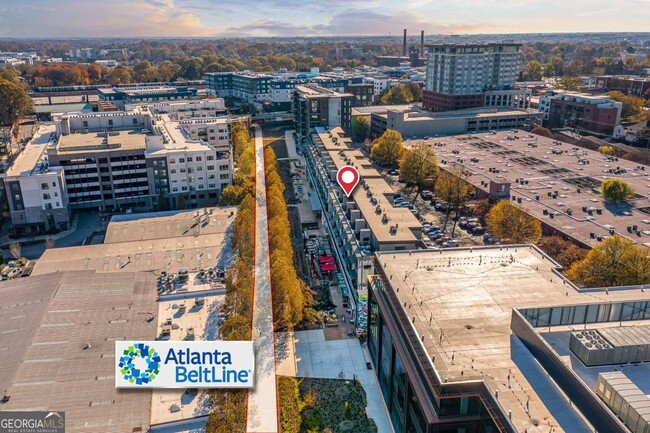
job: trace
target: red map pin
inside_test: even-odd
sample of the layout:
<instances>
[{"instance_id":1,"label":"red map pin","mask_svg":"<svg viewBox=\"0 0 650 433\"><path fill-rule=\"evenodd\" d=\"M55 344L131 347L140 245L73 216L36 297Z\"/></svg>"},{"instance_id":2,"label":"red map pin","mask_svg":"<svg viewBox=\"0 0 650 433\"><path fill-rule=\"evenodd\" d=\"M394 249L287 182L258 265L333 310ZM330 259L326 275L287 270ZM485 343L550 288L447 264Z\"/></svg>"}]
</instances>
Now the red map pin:
<instances>
[{"instance_id":1,"label":"red map pin","mask_svg":"<svg viewBox=\"0 0 650 433\"><path fill-rule=\"evenodd\" d=\"M338 183L344 191L347 197L349 197L359 182L360 178L359 172L355 167L351 166L345 166L340 168L337 174L337 181Z\"/></svg>"}]
</instances>

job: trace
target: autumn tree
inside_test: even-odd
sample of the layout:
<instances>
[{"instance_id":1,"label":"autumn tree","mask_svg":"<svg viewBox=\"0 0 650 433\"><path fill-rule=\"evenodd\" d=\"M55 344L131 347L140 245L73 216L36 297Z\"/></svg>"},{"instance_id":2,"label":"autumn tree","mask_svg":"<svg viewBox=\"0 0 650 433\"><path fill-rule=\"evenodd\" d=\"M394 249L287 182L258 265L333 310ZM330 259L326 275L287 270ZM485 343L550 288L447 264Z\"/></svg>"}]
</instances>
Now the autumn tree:
<instances>
[{"instance_id":1,"label":"autumn tree","mask_svg":"<svg viewBox=\"0 0 650 433\"><path fill-rule=\"evenodd\" d=\"M486 224L488 229L492 236L502 241L513 244L528 243L534 243L538 241L542 234L541 222L535 218L529 215L519 208L506 200L501 200L491 208L486 218Z\"/></svg>"},{"instance_id":2,"label":"autumn tree","mask_svg":"<svg viewBox=\"0 0 650 433\"><path fill-rule=\"evenodd\" d=\"M541 80L543 72L543 68L540 62L536 60L530 60L526 65L523 72L523 79L527 81L536 81Z\"/></svg>"},{"instance_id":3,"label":"autumn tree","mask_svg":"<svg viewBox=\"0 0 650 433\"><path fill-rule=\"evenodd\" d=\"M644 109L645 101L644 99L630 95L626 95L619 91L614 91L609 93L609 98L622 103L621 119L629 121L642 121L646 119L647 115Z\"/></svg>"},{"instance_id":4,"label":"autumn tree","mask_svg":"<svg viewBox=\"0 0 650 433\"><path fill-rule=\"evenodd\" d=\"M438 172L437 160L434 152L432 148L424 143L421 143L410 149L405 149L402 157L399 163L400 173L400 178L410 185L417 187L417 191L416 198L423 188L433 186L435 178Z\"/></svg>"},{"instance_id":5,"label":"autumn tree","mask_svg":"<svg viewBox=\"0 0 650 433\"><path fill-rule=\"evenodd\" d=\"M125 67L121 66L117 66L109 71L105 77L107 82L112 85L120 84L133 83L133 76L130 68Z\"/></svg>"},{"instance_id":6,"label":"autumn tree","mask_svg":"<svg viewBox=\"0 0 650 433\"><path fill-rule=\"evenodd\" d=\"M408 104L414 101L414 96L406 85L398 84L398 85L390 87L382 96L380 99L380 105L401 105Z\"/></svg>"},{"instance_id":7,"label":"autumn tree","mask_svg":"<svg viewBox=\"0 0 650 433\"><path fill-rule=\"evenodd\" d=\"M280 417L280 424L282 433L300 433L302 424L301 409L302 404L300 396L299 383L297 379L293 377L283 376L278 376L277 379L279 411Z\"/></svg>"},{"instance_id":8,"label":"autumn tree","mask_svg":"<svg viewBox=\"0 0 650 433\"><path fill-rule=\"evenodd\" d=\"M454 165L441 172L436 181L435 186L435 194L437 198L448 203L447 209L443 225L446 229L452 210L457 217L459 215L463 205L472 198L475 193L475 189L468 180L468 174L461 165ZM452 236L455 231L457 218L452 229Z\"/></svg>"},{"instance_id":9,"label":"autumn tree","mask_svg":"<svg viewBox=\"0 0 650 433\"><path fill-rule=\"evenodd\" d=\"M352 136L353 140L357 142L361 142L365 140L368 136L370 129L370 121L367 117L363 116L355 116L352 120L351 128Z\"/></svg>"},{"instance_id":10,"label":"autumn tree","mask_svg":"<svg viewBox=\"0 0 650 433\"><path fill-rule=\"evenodd\" d=\"M569 91L575 91L579 90L582 83L582 78L575 76L565 76L560 79L558 84L558 88Z\"/></svg>"},{"instance_id":11,"label":"autumn tree","mask_svg":"<svg viewBox=\"0 0 650 433\"><path fill-rule=\"evenodd\" d=\"M583 259L587 255L588 251L579 247L573 243L558 236L544 236L538 241L537 246L566 269L567 269L575 263Z\"/></svg>"},{"instance_id":12,"label":"autumn tree","mask_svg":"<svg viewBox=\"0 0 650 433\"><path fill-rule=\"evenodd\" d=\"M4 79L0 79L0 127L11 128L17 121L20 117L33 111L33 104L31 99L22 88L10 81Z\"/></svg>"},{"instance_id":13,"label":"autumn tree","mask_svg":"<svg viewBox=\"0 0 650 433\"><path fill-rule=\"evenodd\" d=\"M618 178L608 178L601 185L601 195L607 200L616 203L622 203L631 200L635 194L634 188L627 182Z\"/></svg>"},{"instance_id":14,"label":"autumn tree","mask_svg":"<svg viewBox=\"0 0 650 433\"><path fill-rule=\"evenodd\" d=\"M277 329L291 329L306 318L315 316L312 307L314 303L313 293L298 276L295 267L293 246L291 238L290 225L286 203L283 196L284 186L281 178L277 172L277 163L273 149L269 146L265 149L264 156L266 169L265 173L267 190L267 210L269 230L269 243L271 270L272 295L274 310L274 322Z\"/></svg>"},{"instance_id":15,"label":"autumn tree","mask_svg":"<svg viewBox=\"0 0 650 433\"><path fill-rule=\"evenodd\" d=\"M247 417L246 406L248 390L244 389L220 389L218 390L211 390L209 394L210 412L205 428L206 433L221 433L244 432L246 428Z\"/></svg>"},{"instance_id":16,"label":"autumn tree","mask_svg":"<svg viewBox=\"0 0 650 433\"><path fill-rule=\"evenodd\" d=\"M531 133L541 136L549 138L553 137L552 136L552 132L547 128L539 126L535 127L531 130Z\"/></svg>"},{"instance_id":17,"label":"autumn tree","mask_svg":"<svg viewBox=\"0 0 650 433\"><path fill-rule=\"evenodd\" d=\"M567 272L567 277L576 284L585 287L609 287L646 284L650 283L650 260L646 248L635 246L633 242L620 236L615 235L600 243L591 250L584 259L574 264Z\"/></svg>"},{"instance_id":18,"label":"autumn tree","mask_svg":"<svg viewBox=\"0 0 650 433\"><path fill-rule=\"evenodd\" d=\"M403 139L400 133L394 130L388 129L381 135L371 149L371 158L380 165L389 166L393 166L397 164L401 157L404 150L403 143Z\"/></svg>"},{"instance_id":19,"label":"autumn tree","mask_svg":"<svg viewBox=\"0 0 650 433\"><path fill-rule=\"evenodd\" d=\"M609 156L614 155L615 151L615 149L613 146L609 145L603 145L599 147L598 150L601 154Z\"/></svg>"}]
</instances>

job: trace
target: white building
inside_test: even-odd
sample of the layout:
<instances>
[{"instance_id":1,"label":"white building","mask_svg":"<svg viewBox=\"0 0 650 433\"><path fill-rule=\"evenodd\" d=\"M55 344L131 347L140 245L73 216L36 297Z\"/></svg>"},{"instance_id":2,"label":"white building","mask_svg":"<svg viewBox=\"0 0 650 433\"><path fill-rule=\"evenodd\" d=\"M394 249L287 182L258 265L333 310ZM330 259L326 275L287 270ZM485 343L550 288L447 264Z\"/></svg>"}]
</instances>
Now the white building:
<instances>
[{"instance_id":1,"label":"white building","mask_svg":"<svg viewBox=\"0 0 650 433\"><path fill-rule=\"evenodd\" d=\"M142 211L192 207L217 204L223 189L232 183L233 173L230 126L235 121L248 121L248 117L214 116L223 106L223 99L198 101L157 103L127 107L128 111L87 113L74 112L54 114L54 123L45 125L11 165L5 176L5 187L8 192L12 221L15 227L38 232L67 228L69 221L69 209L92 208L113 211L135 210Z\"/></svg>"},{"instance_id":2,"label":"white building","mask_svg":"<svg viewBox=\"0 0 650 433\"><path fill-rule=\"evenodd\" d=\"M63 167L50 167L47 158L47 149L54 141L56 136L54 124L42 125L30 142L25 147L4 175L5 190L13 226L18 231L45 232L55 230L67 230L70 221L69 203Z\"/></svg>"}]
</instances>

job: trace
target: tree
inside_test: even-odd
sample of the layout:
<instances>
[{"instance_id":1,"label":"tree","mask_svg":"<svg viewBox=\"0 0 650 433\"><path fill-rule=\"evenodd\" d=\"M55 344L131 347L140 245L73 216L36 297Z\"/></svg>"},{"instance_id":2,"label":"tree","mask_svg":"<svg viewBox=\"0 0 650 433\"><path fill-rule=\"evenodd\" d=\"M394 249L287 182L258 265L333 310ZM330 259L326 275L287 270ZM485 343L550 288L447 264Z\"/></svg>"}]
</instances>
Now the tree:
<instances>
[{"instance_id":1,"label":"tree","mask_svg":"<svg viewBox=\"0 0 650 433\"><path fill-rule=\"evenodd\" d=\"M549 138L553 137L552 136L552 132L547 128L539 126L535 127L531 130L531 133L541 136Z\"/></svg>"},{"instance_id":2,"label":"tree","mask_svg":"<svg viewBox=\"0 0 650 433\"><path fill-rule=\"evenodd\" d=\"M542 73L543 77L552 77L557 75L553 66L554 65L550 63L546 63L543 68Z\"/></svg>"},{"instance_id":3,"label":"tree","mask_svg":"<svg viewBox=\"0 0 650 433\"><path fill-rule=\"evenodd\" d=\"M650 283L650 259L645 248L635 246L633 242L620 236L616 235L607 239L592 249L583 260L575 263L567 272L567 277L576 284L585 287L609 287L646 284Z\"/></svg>"},{"instance_id":4,"label":"tree","mask_svg":"<svg viewBox=\"0 0 650 433\"><path fill-rule=\"evenodd\" d=\"M558 88L569 91L575 91L579 90L582 83L582 78L575 76L563 76L558 84Z\"/></svg>"},{"instance_id":5,"label":"tree","mask_svg":"<svg viewBox=\"0 0 650 433\"><path fill-rule=\"evenodd\" d=\"M107 82L112 85L120 84L124 84L133 82L133 77L130 69L122 66L118 66L114 68L107 74L106 79Z\"/></svg>"},{"instance_id":6,"label":"tree","mask_svg":"<svg viewBox=\"0 0 650 433\"><path fill-rule=\"evenodd\" d=\"M433 185L434 179L438 172L437 160L434 152L432 148L424 143L420 143L415 147L411 149L405 149L402 157L399 163L400 173L400 177L409 185L416 186L418 189L416 197L424 187Z\"/></svg>"},{"instance_id":7,"label":"tree","mask_svg":"<svg viewBox=\"0 0 650 433\"><path fill-rule=\"evenodd\" d=\"M10 81L4 79L0 79L0 126L12 127L20 117L33 111L33 104L31 99L22 88Z\"/></svg>"},{"instance_id":8,"label":"tree","mask_svg":"<svg viewBox=\"0 0 650 433\"><path fill-rule=\"evenodd\" d=\"M643 147L647 149L650 148L650 128L646 127L637 131L637 133L635 139L635 144L640 147Z\"/></svg>"},{"instance_id":9,"label":"tree","mask_svg":"<svg viewBox=\"0 0 650 433\"><path fill-rule=\"evenodd\" d=\"M491 208L486 218L486 222L488 229L492 236L502 241L515 244L524 243L536 243L542 235L541 222L506 200L501 200Z\"/></svg>"},{"instance_id":10,"label":"tree","mask_svg":"<svg viewBox=\"0 0 650 433\"><path fill-rule=\"evenodd\" d=\"M15 259L17 259L21 258L21 246L20 242L11 242L9 245L9 250L12 255Z\"/></svg>"},{"instance_id":11,"label":"tree","mask_svg":"<svg viewBox=\"0 0 650 433\"><path fill-rule=\"evenodd\" d=\"M607 145L603 145L598 148L598 150L599 152L604 155L610 156L615 154L615 149L613 146Z\"/></svg>"},{"instance_id":12,"label":"tree","mask_svg":"<svg viewBox=\"0 0 650 433\"><path fill-rule=\"evenodd\" d=\"M372 159L381 165L388 166L394 166L400 159L404 150L403 143L403 139L400 133L394 130L388 129L381 135L371 149L371 159Z\"/></svg>"},{"instance_id":13,"label":"tree","mask_svg":"<svg viewBox=\"0 0 650 433\"><path fill-rule=\"evenodd\" d=\"M622 203L631 200L635 194L634 188L627 182L618 178L608 178L601 185L601 195L607 200L616 203Z\"/></svg>"},{"instance_id":14,"label":"tree","mask_svg":"<svg viewBox=\"0 0 650 433\"><path fill-rule=\"evenodd\" d=\"M399 84L388 89L382 96L380 100L380 105L400 105L407 104L413 101L414 97L410 90L404 84Z\"/></svg>"},{"instance_id":15,"label":"tree","mask_svg":"<svg viewBox=\"0 0 650 433\"><path fill-rule=\"evenodd\" d=\"M407 85L407 89L408 89L412 96L412 102L415 101L422 101L423 99L423 92L422 88L418 83L414 82L409 82Z\"/></svg>"},{"instance_id":16,"label":"tree","mask_svg":"<svg viewBox=\"0 0 650 433\"><path fill-rule=\"evenodd\" d=\"M543 68L540 62L536 60L530 60L526 65L524 70L523 75L524 80L531 81L537 81L542 79Z\"/></svg>"},{"instance_id":17,"label":"tree","mask_svg":"<svg viewBox=\"0 0 650 433\"><path fill-rule=\"evenodd\" d=\"M444 224L445 229L452 211L458 216L462 207L475 193L475 188L467 181L468 173L459 165L454 165L441 173L436 181L435 188L435 196L448 203ZM452 229L452 236L455 231L457 218Z\"/></svg>"},{"instance_id":18,"label":"tree","mask_svg":"<svg viewBox=\"0 0 650 433\"><path fill-rule=\"evenodd\" d=\"M284 433L299 433L302 424L300 395L299 388L299 384L298 380L292 377L280 376L277 379L278 393L280 412L280 419L281 431Z\"/></svg>"},{"instance_id":19,"label":"tree","mask_svg":"<svg viewBox=\"0 0 650 433\"><path fill-rule=\"evenodd\" d=\"M370 130L370 121L367 117L363 116L355 116L352 120L352 126L351 124L352 134L353 141L360 142L364 141L367 137Z\"/></svg>"},{"instance_id":20,"label":"tree","mask_svg":"<svg viewBox=\"0 0 650 433\"><path fill-rule=\"evenodd\" d=\"M545 236L536 244L539 248L551 257L566 269L570 267L575 263L583 259L587 255L588 251L577 246L571 242L564 239L558 236Z\"/></svg>"},{"instance_id":21,"label":"tree","mask_svg":"<svg viewBox=\"0 0 650 433\"><path fill-rule=\"evenodd\" d=\"M621 119L629 121L642 121L646 119L647 115L644 109L645 99L629 95L626 95L619 91L614 91L609 93L609 98L622 103L623 105L621 115Z\"/></svg>"}]
</instances>

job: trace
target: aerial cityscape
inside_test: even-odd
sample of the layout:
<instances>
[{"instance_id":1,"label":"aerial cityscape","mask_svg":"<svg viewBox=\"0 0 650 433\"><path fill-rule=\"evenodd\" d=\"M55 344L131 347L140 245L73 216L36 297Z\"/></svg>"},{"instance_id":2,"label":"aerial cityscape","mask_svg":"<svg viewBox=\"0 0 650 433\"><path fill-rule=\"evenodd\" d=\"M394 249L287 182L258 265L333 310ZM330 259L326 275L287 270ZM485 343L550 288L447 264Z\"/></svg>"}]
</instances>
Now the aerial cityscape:
<instances>
[{"instance_id":1,"label":"aerial cityscape","mask_svg":"<svg viewBox=\"0 0 650 433\"><path fill-rule=\"evenodd\" d=\"M312 1L113 0L0 0L0 433L650 433L650 4L647 0L537 1Z\"/></svg>"}]
</instances>

